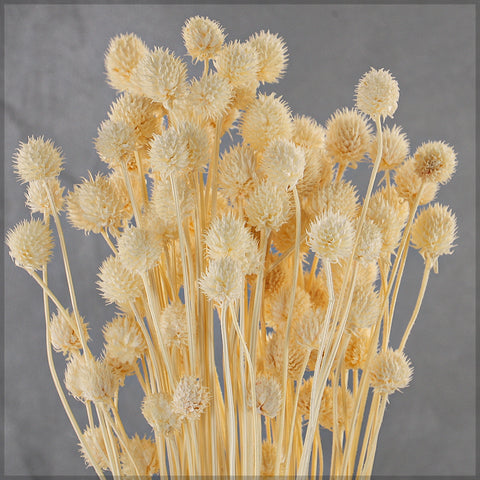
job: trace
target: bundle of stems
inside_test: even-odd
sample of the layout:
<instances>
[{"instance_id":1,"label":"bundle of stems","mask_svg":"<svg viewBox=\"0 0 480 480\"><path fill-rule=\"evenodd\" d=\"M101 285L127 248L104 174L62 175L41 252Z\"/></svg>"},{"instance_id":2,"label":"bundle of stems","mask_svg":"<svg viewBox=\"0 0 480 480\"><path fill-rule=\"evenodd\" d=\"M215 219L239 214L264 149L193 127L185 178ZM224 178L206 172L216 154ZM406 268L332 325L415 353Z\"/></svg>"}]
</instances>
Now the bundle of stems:
<instances>
[{"instance_id":1,"label":"bundle of stems","mask_svg":"<svg viewBox=\"0 0 480 480\"><path fill-rule=\"evenodd\" d=\"M90 175L65 196L59 180L64 158L52 141L33 137L19 147L13 164L21 182L28 184L26 204L33 216L7 233L7 243L15 263L26 270L43 290L47 356L53 381L79 441L81 454L101 479L110 471L114 478L193 475L234 476L369 477L372 472L378 437L389 395L409 384L413 369L403 351L421 306L431 270L438 271L438 256L451 253L456 234L455 216L438 202L419 210L434 199L440 184L447 183L457 166L454 148L441 141L426 141L409 157L409 141L400 127L385 125L397 108L400 88L389 71L370 69L357 83L354 108L337 109L323 128L312 117L293 115L283 98L258 91L262 84L278 82L286 69L287 49L280 36L262 30L243 42L226 42L222 26L204 16L187 19L182 32L186 48L194 63L203 62L203 75L189 80L185 63L166 48L149 49L135 34L122 34L112 39L104 59L109 82L119 93L94 141L99 155L109 172ZM101 235L112 251L99 268L98 289L106 302L115 304L119 313L103 327L104 349L99 359L90 352L88 323L81 317L59 214L63 209L72 227ZM398 348L391 347L390 335L400 285L411 244L425 258L425 271L410 320L399 319L405 333ZM152 433L145 437L127 434L121 418L121 389L127 376L135 376L145 397L139 407ZM47 268L53 249L52 223L59 241L71 303L65 306L52 291ZM356 186L344 179L344 172L369 159L373 165L368 187L360 201ZM80 427L71 409L66 391L85 405L88 423ZM66 357L63 385L54 365L53 349ZM214 328L221 329L221 345L215 345ZM221 350L221 362L215 363L215 350Z\"/></svg>"}]
</instances>

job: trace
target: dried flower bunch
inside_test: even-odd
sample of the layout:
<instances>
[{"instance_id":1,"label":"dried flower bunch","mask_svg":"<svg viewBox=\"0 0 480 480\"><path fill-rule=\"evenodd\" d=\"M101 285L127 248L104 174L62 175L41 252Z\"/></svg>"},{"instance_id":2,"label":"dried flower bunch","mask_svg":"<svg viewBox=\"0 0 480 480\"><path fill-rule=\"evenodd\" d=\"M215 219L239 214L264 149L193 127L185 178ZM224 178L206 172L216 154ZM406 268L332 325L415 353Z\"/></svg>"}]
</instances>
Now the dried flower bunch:
<instances>
[{"instance_id":1,"label":"dried flower bunch","mask_svg":"<svg viewBox=\"0 0 480 480\"><path fill-rule=\"evenodd\" d=\"M279 82L288 62L286 45L280 36L262 30L243 42L228 41L220 24L199 15L187 20L182 31L185 47L193 62L203 62L203 75L189 79L185 61L166 48L149 49L134 33L113 37L104 58L108 82L119 94L98 130L94 145L108 173L90 174L66 196L59 180L63 161L61 150L42 136L20 144L13 163L20 182L28 184L26 205L33 215L8 232L6 240L12 259L43 288L49 367L59 395L79 441L82 456L102 479L108 470L115 478L190 475L292 475L317 477L327 473L348 478L371 475L379 432L389 395L408 386L413 369L403 350L417 317L431 270L438 271L439 256L451 253L456 235L456 217L445 205L429 204L457 167L454 148L441 141L426 141L409 157L409 140L400 126L384 124L396 112L400 87L389 71L371 68L358 82L354 107L337 109L323 127L308 116L293 115L284 98L259 91L262 84ZM99 268L98 288L106 303L115 304L119 313L103 327L104 353L97 359L89 350L90 329L77 304L59 213L63 211L73 228L101 235L112 251ZM426 263L423 278L410 320L398 319L405 331L399 347L391 346L390 337L397 296L410 246L418 250ZM118 402L127 376L135 376L145 397L139 408L153 433L146 438L126 435ZM54 223L70 294L70 305L63 305L52 290L46 272L54 247ZM369 160L373 166L365 195L343 177L344 171ZM87 408L88 424L82 427L74 417L64 388ZM222 365L215 364L214 318L220 320ZM66 357L64 384L55 370L52 348ZM322 428L331 431L331 459L323 459ZM378 172L384 172L384 187L376 182Z\"/></svg>"}]
</instances>

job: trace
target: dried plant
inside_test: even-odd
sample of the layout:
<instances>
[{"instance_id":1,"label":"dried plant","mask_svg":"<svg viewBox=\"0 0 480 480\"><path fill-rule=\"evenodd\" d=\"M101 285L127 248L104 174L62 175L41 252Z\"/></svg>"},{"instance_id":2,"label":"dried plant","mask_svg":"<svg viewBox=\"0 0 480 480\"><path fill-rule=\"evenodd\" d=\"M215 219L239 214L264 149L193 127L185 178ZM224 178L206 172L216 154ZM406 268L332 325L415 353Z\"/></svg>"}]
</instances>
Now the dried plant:
<instances>
[{"instance_id":1,"label":"dried plant","mask_svg":"<svg viewBox=\"0 0 480 480\"><path fill-rule=\"evenodd\" d=\"M82 456L102 479L108 471L116 478L189 475L240 476L297 475L315 477L327 474L348 478L371 475L379 432L389 395L409 385L413 370L403 350L419 312L431 270L437 273L439 256L451 253L456 236L456 216L445 206L434 204L417 210L434 199L440 184L446 184L457 166L454 148L441 141L424 142L409 158L410 142L400 126L384 124L396 112L400 88L389 71L372 68L360 79L355 91L355 107L337 109L323 127L310 117L293 115L284 98L258 90L265 83L277 83L285 71L288 57L284 41L277 35L262 30L243 42L226 43L222 26L205 17L187 19L182 32L185 46L194 63L203 61L203 75L189 80L185 61L166 48L149 49L135 34L115 36L108 47L105 60L108 83L120 93L94 139L96 148L109 173L90 175L65 196L59 181L63 159L61 150L49 140L31 137L19 146L13 165L21 183L28 184L26 204L33 216L8 232L6 240L12 259L43 288L48 361L55 386L78 439ZM119 313L98 332L88 331L88 323L79 313L59 213L62 209L73 228L101 235L112 251L99 268L98 289L107 304L114 303ZM426 264L420 290L399 347L390 345L391 322L410 245L420 252ZM153 431L150 438L128 437L117 406L127 376L135 376L145 397L138 407ZM53 252L52 222L56 229L70 294L70 306L60 303L48 282L47 267ZM370 159L373 166L367 190L361 198L354 184L343 180L344 171ZM85 405L89 423L79 426L64 390ZM104 335L103 355L95 359L87 345L91 335ZM218 318L221 330L222 363L215 364L214 321ZM52 349L65 356L64 385L54 365ZM322 448L322 429L331 430L331 457L327 463ZM384 171L384 188L376 183L378 171ZM228 148L220 143L229 136L234 143Z\"/></svg>"}]
</instances>

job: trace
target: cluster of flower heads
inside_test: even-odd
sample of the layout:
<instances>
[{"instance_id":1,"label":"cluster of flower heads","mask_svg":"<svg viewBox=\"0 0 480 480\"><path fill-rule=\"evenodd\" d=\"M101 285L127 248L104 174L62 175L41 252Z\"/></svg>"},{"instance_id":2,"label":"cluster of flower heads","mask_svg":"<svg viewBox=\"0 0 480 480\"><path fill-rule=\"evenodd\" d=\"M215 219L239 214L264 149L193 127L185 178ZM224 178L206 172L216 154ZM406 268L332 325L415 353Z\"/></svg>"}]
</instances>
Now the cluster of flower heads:
<instances>
[{"instance_id":1,"label":"cluster of flower heads","mask_svg":"<svg viewBox=\"0 0 480 480\"><path fill-rule=\"evenodd\" d=\"M400 89L389 71L370 69L356 85L356 107L337 109L323 126L307 115L294 115L284 98L258 90L264 83L276 83L285 72L288 58L285 43L279 36L262 30L244 41L228 41L219 23L199 16L188 19L182 32L186 49L193 62L205 64L202 77L189 79L187 66L182 58L166 48L148 48L135 33L113 37L104 58L108 82L118 93L94 141L99 156L108 168L106 173L91 174L66 195L59 181L63 159L61 150L44 137L30 138L16 151L14 167L21 183L27 183L26 205L32 212L44 216L23 221L7 233L7 245L16 264L32 274L45 268L53 254L53 236L48 219L63 210L73 228L102 235L113 250L100 267L98 286L104 300L117 306L120 313L104 326L104 352L98 360L89 353L87 323L79 315L60 306L49 322L52 347L66 356L65 386L76 399L115 411L119 388L127 375L137 375L145 392L141 412L156 434L171 437L180 434L182 422L198 420L208 409L215 386L205 376L208 369L192 364L192 350L205 348L199 341L208 305L236 308L252 299L257 281L263 282L261 327L256 366L256 409L264 417L275 418L282 409L282 355L288 347L288 377L297 382L299 415L309 419L313 379L302 380L306 371L315 369L321 336L335 331L326 318L331 296L329 285L348 311L345 330L348 340L339 359L347 370L364 370L374 330L382 315L383 293L379 287L398 252L406 228L411 228L412 244L436 272L439 256L451 253L456 234L456 218L448 208L437 203L423 209L410 226L417 207L433 201L441 184L447 183L456 169L456 154L451 146L441 141L426 141L410 156L410 142L400 125L377 127L396 112ZM82 452L88 464L103 470L112 469L112 448L121 452L120 470L125 474L152 475L160 470L152 440L119 436L117 444L109 446L103 426L89 425L83 433ZM377 354L370 365L370 387L385 396L408 385L413 370L402 351L388 349ZM323 393L318 423L329 430L344 428L353 408L353 395L347 388L336 392L330 383ZM386 185L373 192L367 204L361 202L355 185L343 178L344 171L370 159L384 175ZM297 220L300 226L300 251L303 259L312 251L322 267L302 272L296 285L292 285ZM266 442L263 446L263 473L274 472L277 444ZM349 281L349 258L357 268L349 299L341 294L344 281ZM221 140L227 132L232 143L221 149ZM290 315L292 322L291 335L285 334ZM293 309L288 313L293 290Z\"/></svg>"}]
</instances>

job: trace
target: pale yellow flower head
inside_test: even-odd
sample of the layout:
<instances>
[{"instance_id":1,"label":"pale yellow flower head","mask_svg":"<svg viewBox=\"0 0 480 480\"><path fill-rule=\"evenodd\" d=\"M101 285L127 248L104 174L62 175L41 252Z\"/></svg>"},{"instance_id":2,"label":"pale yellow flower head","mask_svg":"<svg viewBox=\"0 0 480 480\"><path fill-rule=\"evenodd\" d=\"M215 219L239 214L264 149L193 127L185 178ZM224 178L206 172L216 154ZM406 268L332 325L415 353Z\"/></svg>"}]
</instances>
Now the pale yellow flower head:
<instances>
[{"instance_id":1,"label":"pale yellow flower head","mask_svg":"<svg viewBox=\"0 0 480 480\"><path fill-rule=\"evenodd\" d=\"M93 427L87 426L83 433L83 441L92 455L93 459L88 455L87 451L82 443L79 444L81 454L84 459L87 466L93 467L94 465L98 466L101 470L110 470L110 464L104 438L102 429L99 427Z\"/></svg>"},{"instance_id":2,"label":"pale yellow flower head","mask_svg":"<svg viewBox=\"0 0 480 480\"><path fill-rule=\"evenodd\" d=\"M248 43L253 46L257 54L259 62L259 66L258 79L262 82L273 83L277 83L280 78L282 78L285 72L288 58L287 49L285 43L279 35L263 31L254 34L248 39Z\"/></svg>"},{"instance_id":3,"label":"pale yellow flower head","mask_svg":"<svg viewBox=\"0 0 480 480\"><path fill-rule=\"evenodd\" d=\"M413 373L413 369L409 360L402 351L389 348L377 354L372 363L370 373L370 384L373 389L380 394L387 395L391 394L408 386L410 382Z\"/></svg>"},{"instance_id":4,"label":"pale yellow flower head","mask_svg":"<svg viewBox=\"0 0 480 480\"><path fill-rule=\"evenodd\" d=\"M296 145L291 141L280 138L275 138L268 144L263 153L260 165L261 169L266 177L275 184L282 188L289 189L293 189L301 178L302 178L305 166L305 157L304 150Z\"/></svg>"},{"instance_id":5,"label":"pale yellow flower head","mask_svg":"<svg viewBox=\"0 0 480 480\"><path fill-rule=\"evenodd\" d=\"M119 91L132 90L131 78L134 71L140 61L149 51L146 45L139 37L131 33L116 36L111 39L105 57L105 65L108 82L113 88Z\"/></svg>"},{"instance_id":6,"label":"pale yellow flower head","mask_svg":"<svg viewBox=\"0 0 480 480\"><path fill-rule=\"evenodd\" d=\"M260 94L248 107L242 116L239 127L239 131L243 138L245 143L249 144L256 152L262 152L270 141L275 138L281 138L289 140L292 135L292 120L289 106L280 98L273 93L269 95Z\"/></svg>"},{"instance_id":7,"label":"pale yellow flower head","mask_svg":"<svg viewBox=\"0 0 480 480\"><path fill-rule=\"evenodd\" d=\"M156 445L150 438L141 438L136 433L133 437L128 439L127 448L130 455L123 448L120 454L121 470L122 478L153 478L151 477L159 472L159 464ZM135 460L135 466L132 462L131 458Z\"/></svg>"},{"instance_id":8,"label":"pale yellow flower head","mask_svg":"<svg viewBox=\"0 0 480 480\"><path fill-rule=\"evenodd\" d=\"M50 261L54 246L52 233L48 225L37 219L23 220L7 233L6 239L6 243L9 248L11 257L14 261L16 265L24 269L39 270Z\"/></svg>"},{"instance_id":9,"label":"pale yellow flower head","mask_svg":"<svg viewBox=\"0 0 480 480\"><path fill-rule=\"evenodd\" d=\"M325 144L325 129L312 118L304 115L300 116L295 114L292 124L292 141L299 146L311 148L324 148Z\"/></svg>"},{"instance_id":10,"label":"pale yellow flower head","mask_svg":"<svg viewBox=\"0 0 480 480\"><path fill-rule=\"evenodd\" d=\"M418 249L424 260L432 260L435 271L437 270L437 261L439 256L452 253L453 243L457 237L457 233L456 216L452 213L448 207L436 203L424 209L418 214L412 228L412 242L414 247Z\"/></svg>"},{"instance_id":11,"label":"pale yellow flower head","mask_svg":"<svg viewBox=\"0 0 480 480\"><path fill-rule=\"evenodd\" d=\"M255 385L256 395L256 408L258 413L267 417L274 418L279 412L281 407L282 399L281 388L279 382L274 377L261 374L257 376Z\"/></svg>"},{"instance_id":12,"label":"pale yellow flower head","mask_svg":"<svg viewBox=\"0 0 480 480\"><path fill-rule=\"evenodd\" d=\"M225 37L223 30L219 23L206 17L199 16L189 17L185 23L182 30L182 34L186 49L195 62L199 60L206 61L213 59L221 51Z\"/></svg>"},{"instance_id":13,"label":"pale yellow flower head","mask_svg":"<svg viewBox=\"0 0 480 480\"><path fill-rule=\"evenodd\" d=\"M53 177L57 177L63 169L62 166L63 157L60 147L55 147L53 141L49 139L46 140L42 137L29 137L27 143L21 143L14 156L14 170L22 183L32 182L38 180L45 180Z\"/></svg>"},{"instance_id":14,"label":"pale yellow flower head","mask_svg":"<svg viewBox=\"0 0 480 480\"><path fill-rule=\"evenodd\" d=\"M156 102L161 103L168 111L174 106L175 100L177 100L185 94L187 90L187 68L183 61L167 49L155 47L153 51L148 53L139 64L135 74L135 79L145 96Z\"/></svg>"},{"instance_id":15,"label":"pale yellow flower head","mask_svg":"<svg viewBox=\"0 0 480 480\"><path fill-rule=\"evenodd\" d=\"M357 110L345 108L342 110L338 109L329 119L326 126L326 149L328 154L332 157L334 162L352 168L356 168L358 162L362 160L370 148L371 136L371 128L365 116Z\"/></svg>"},{"instance_id":16,"label":"pale yellow flower head","mask_svg":"<svg viewBox=\"0 0 480 480\"><path fill-rule=\"evenodd\" d=\"M188 345L188 329L186 313L186 306L179 301L167 305L160 315L160 330L165 343L168 346L180 348Z\"/></svg>"},{"instance_id":17,"label":"pale yellow flower head","mask_svg":"<svg viewBox=\"0 0 480 480\"><path fill-rule=\"evenodd\" d=\"M255 49L252 45L235 40L224 45L218 54L214 59L214 65L216 70L219 75L229 81L232 86L239 87L248 84L253 81L258 81L258 73L260 68L258 55Z\"/></svg>"},{"instance_id":18,"label":"pale yellow flower head","mask_svg":"<svg viewBox=\"0 0 480 480\"><path fill-rule=\"evenodd\" d=\"M110 168L119 168L122 162L127 163L134 158L134 152L137 147L137 136L133 127L122 121L114 121L111 119L106 119L100 126L95 142L95 147L102 161L108 164Z\"/></svg>"},{"instance_id":19,"label":"pale yellow flower head","mask_svg":"<svg viewBox=\"0 0 480 480\"><path fill-rule=\"evenodd\" d=\"M373 118L380 117L392 117L398 106L399 92L398 84L389 71L383 69L377 70L371 67L371 70L365 73L360 80L356 88L356 104L358 109Z\"/></svg>"},{"instance_id":20,"label":"pale yellow flower head","mask_svg":"<svg viewBox=\"0 0 480 480\"><path fill-rule=\"evenodd\" d=\"M310 227L307 233L307 243L314 253L323 260L335 263L349 256L353 247L355 232L352 222L344 215L340 213L330 211L325 214L317 217Z\"/></svg>"},{"instance_id":21,"label":"pale yellow flower head","mask_svg":"<svg viewBox=\"0 0 480 480\"><path fill-rule=\"evenodd\" d=\"M68 314L68 318L61 312L57 311L57 313L52 314L50 322L50 332L52 345L55 351L68 355L74 352L78 353L82 346L78 332L75 316L69 312L65 312ZM81 325L83 332L83 336L88 342L88 332L87 325L81 317Z\"/></svg>"},{"instance_id":22,"label":"pale yellow flower head","mask_svg":"<svg viewBox=\"0 0 480 480\"><path fill-rule=\"evenodd\" d=\"M290 198L288 192L284 189L279 187L271 182L264 180L256 185L255 189L251 193L245 206L245 213L248 219L249 224L253 226L259 231L267 229L273 231L277 231L290 217L292 212Z\"/></svg>"},{"instance_id":23,"label":"pale yellow flower head","mask_svg":"<svg viewBox=\"0 0 480 480\"><path fill-rule=\"evenodd\" d=\"M367 219L363 224L355 254L355 259L361 263L366 264L375 261L379 258L383 244L382 231L372 220Z\"/></svg>"},{"instance_id":24,"label":"pale yellow flower head","mask_svg":"<svg viewBox=\"0 0 480 480\"><path fill-rule=\"evenodd\" d=\"M457 163L456 158L456 154L452 147L441 141L430 141L422 144L416 151L414 155L414 159L415 171L424 182L437 182L441 184L445 184L450 180L456 168Z\"/></svg>"},{"instance_id":25,"label":"pale yellow flower head","mask_svg":"<svg viewBox=\"0 0 480 480\"><path fill-rule=\"evenodd\" d=\"M150 393L145 396L143 400L141 409L143 415L154 431L166 436L170 436L179 429L180 424L179 417L173 410L171 401L166 393Z\"/></svg>"},{"instance_id":26,"label":"pale yellow flower head","mask_svg":"<svg viewBox=\"0 0 480 480\"><path fill-rule=\"evenodd\" d=\"M409 142L406 136L397 125L392 127L384 127L382 133L382 155L379 167L379 170L390 170L395 169L401 165L407 157L409 153ZM377 154L377 149L378 143L377 138L374 138L370 145L370 150L369 154L372 160L375 161Z\"/></svg>"},{"instance_id":27,"label":"pale yellow flower head","mask_svg":"<svg viewBox=\"0 0 480 480\"><path fill-rule=\"evenodd\" d=\"M193 376L183 376L178 383L173 394L172 406L173 410L181 419L192 420L198 420L201 414L205 411L209 404L211 395L210 394L207 387L200 384L200 379Z\"/></svg>"},{"instance_id":28,"label":"pale yellow flower head","mask_svg":"<svg viewBox=\"0 0 480 480\"><path fill-rule=\"evenodd\" d=\"M53 210L45 185L46 183L53 197L54 209L58 212L62 210L64 204L63 189L57 177L51 177L45 180L38 180L29 182L26 194L26 206L30 209L32 213L38 212L47 216L53 214Z\"/></svg>"}]
</instances>

